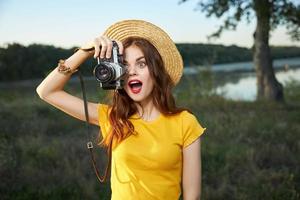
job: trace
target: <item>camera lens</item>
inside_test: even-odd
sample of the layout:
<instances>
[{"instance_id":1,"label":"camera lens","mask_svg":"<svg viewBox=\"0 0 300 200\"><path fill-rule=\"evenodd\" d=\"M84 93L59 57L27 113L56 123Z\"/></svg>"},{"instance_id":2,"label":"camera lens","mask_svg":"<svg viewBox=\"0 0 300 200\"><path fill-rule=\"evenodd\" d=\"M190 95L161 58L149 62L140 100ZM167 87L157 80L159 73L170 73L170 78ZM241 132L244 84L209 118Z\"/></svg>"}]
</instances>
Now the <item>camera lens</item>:
<instances>
[{"instance_id":1,"label":"camera lens","mask_svg":"<svg viewBox=\"0 0 300 200\"><path fill-rule=\"evenodd\" d=\"M99 64L101 65L97 65L94 70L94 74L98 81L103 82L108 82L112 80L114 80L115 73L114 69L110 66L109 65Z\"/></svg>"}]
</instances>

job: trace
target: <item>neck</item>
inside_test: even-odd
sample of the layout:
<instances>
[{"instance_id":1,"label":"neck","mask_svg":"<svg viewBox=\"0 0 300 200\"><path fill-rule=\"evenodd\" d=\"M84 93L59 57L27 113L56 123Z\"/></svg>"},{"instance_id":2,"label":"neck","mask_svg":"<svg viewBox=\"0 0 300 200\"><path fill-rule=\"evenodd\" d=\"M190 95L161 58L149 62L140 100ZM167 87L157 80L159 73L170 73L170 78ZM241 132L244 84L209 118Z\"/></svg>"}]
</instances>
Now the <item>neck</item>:
<instances>
[{"instance_id":1,"label":"neck","mask_svg":"<svg viewBox=\"0 0 300 200\"><path fill-rule=\"evenodd\" d=\"M137 104L138 112L139 116L146 121L151 121L155 119L159 116L160 112L159 111L154 105L152 99L151 100L140 102L140 104Z\"/></svg>"}]
</instances>

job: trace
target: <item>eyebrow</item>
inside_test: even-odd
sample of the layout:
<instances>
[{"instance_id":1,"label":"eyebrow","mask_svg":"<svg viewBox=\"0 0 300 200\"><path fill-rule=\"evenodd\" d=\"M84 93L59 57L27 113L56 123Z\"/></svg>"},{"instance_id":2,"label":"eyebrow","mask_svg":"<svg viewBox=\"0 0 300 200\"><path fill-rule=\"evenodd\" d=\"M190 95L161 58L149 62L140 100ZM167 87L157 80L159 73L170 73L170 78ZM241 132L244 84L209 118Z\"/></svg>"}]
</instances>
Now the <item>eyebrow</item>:
<instances>
[{"instance_id":1,"label":"eyebrow","mask_svg":"<svg viewBox=\"0 0 300 200\"><path fill-rule=\"evenodd\" d=\"M144 58L145 60L145 57L143 56L139 57L135 60L138 61ZM128 63L125 59L124 62L124 63Z\"/></svg>"}]
</instances>

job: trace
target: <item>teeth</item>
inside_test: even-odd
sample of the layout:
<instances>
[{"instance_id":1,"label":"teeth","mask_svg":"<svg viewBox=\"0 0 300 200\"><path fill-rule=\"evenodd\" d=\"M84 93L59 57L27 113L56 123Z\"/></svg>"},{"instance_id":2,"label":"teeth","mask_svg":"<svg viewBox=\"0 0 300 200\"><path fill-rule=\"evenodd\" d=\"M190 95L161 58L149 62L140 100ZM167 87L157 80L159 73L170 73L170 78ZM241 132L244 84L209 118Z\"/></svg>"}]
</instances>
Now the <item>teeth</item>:
<instances>
[{"instance_id":1,"label":"teeth","mask_svg":"<svg viewBox=\"0 0 300 200\"><path fill-rule=\"evenodd\" d=\"M134 84L139 83L139 81L131 81L130 84Z\"/></svg>"}]
</instances>

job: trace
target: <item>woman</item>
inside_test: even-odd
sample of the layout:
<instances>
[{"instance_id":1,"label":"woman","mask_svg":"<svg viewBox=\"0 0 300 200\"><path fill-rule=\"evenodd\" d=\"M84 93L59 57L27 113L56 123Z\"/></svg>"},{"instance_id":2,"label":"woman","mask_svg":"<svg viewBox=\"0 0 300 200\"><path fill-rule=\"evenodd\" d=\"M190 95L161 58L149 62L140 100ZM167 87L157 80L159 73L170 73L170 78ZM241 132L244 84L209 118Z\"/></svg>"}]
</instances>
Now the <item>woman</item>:
<instances>
[{"instance_id":1,"label":"woman","mask_svg":"<svg viewBox=\"0 0 300 200\"><path fill-rule=\"evenodd\" d=\"M65 92L63 88L71 76L76 70L80 64L90 57L110 58L112 49L112 40L117 41L119 48L119 53L123 55L125 65L127 69L127 76L123 89L115 90L113 94L112 105L88 102L88 106L90 123L95 125L100 126L103 139L101 144L108 146L112 140L112 153L111 180L112 200L130 199L134 200L138 199L147 200L155 199L168 200L178 200L183 189L183 200L193 200L200 199L201 181L201 167L200 136L204 131L193 114L184 109L176 107L174 99L171 93L172 88L178 83L182 74L183 61L174 43L164 31L151 23L140 20L126 20L117 23L108 28L104 34L88 44L84 46L61 64L58 69L53 70L37 88L37 92L42 99L72 116L81 120L85 121L85 117L82 100ZM94 51L85 51L93 47ZM60 73L63 66L65 73Z\"/></svg>"}]
</instances>

